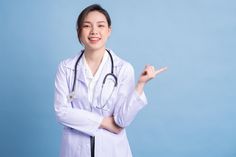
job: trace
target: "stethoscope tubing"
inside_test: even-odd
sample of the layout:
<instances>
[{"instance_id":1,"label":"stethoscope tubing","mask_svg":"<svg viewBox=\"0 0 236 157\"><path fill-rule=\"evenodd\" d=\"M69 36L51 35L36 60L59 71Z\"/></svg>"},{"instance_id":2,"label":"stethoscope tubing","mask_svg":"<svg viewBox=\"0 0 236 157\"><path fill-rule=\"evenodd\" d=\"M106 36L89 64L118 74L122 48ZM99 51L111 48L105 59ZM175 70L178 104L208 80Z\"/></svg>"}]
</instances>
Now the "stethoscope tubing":
<instances>
[{"instance_id":1,"label":"stethoscope tubing","mask_svg":"<svg viewBox=\"0 0 236 157\"><path fill-rule=\"evenodd\" d=\"M118 83L117 77L115 76L114 71L114 63L113 58L109 50L107 49L105 50L108 52L111 62L111 72L107 74L106 75L103 80L103 85L105 84L106 80L106 79L110 74L115 80L115 84L114 86L116 87ZM82 57L84 53L84 50L83 50L77 60L75 64L74 79L73 78L72 92L76 91L75 90L76 85L77 71L77 66Z\"/></svg>"}]
</instances>

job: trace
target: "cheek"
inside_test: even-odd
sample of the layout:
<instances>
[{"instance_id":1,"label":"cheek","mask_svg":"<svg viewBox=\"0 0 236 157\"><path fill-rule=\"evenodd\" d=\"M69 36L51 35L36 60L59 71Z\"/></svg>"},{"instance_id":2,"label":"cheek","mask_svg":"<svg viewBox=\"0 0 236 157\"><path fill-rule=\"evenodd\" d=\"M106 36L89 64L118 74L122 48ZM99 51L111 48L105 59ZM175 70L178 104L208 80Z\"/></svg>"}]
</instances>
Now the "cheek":
<instances>
[{"instance_id":1,"label":"cheek","mask_svg":"<svg viewBox=\"0 0 236 157\"><path fill-rule=\"evenodd\" d=\"M89 34L90 30L88 29L81 29L81 36L84 36Z\"/></svg>"},{"instance_id":2,"label":"cheek","mask_svg":"<svg viewBox=\"0 0 236 157\"><path fill-rule=\"evenodd\" d=\"M82 45L84 45L86 43L86 39L84 35L82 34L81 33L79 38L80 40Z\"/></svg>"},{"instance_id":3,"label":"cheek","mask_svg":"<svg viewBox=\"0 0 236 157\"><path fill-rule=\"evenodd\" d=\"M84 30L82 31L81 31L80 35L80 39L85 39L88 35L88 31Z\"/></svg>"},{"instance_id":4,"label":"cheek","mask_svg":"<svg viewBox=\"0 0 236 157\"><path fill-rule=\"evenodd\" d=\"M104 32L103 30L103 35L108 38L110 36L111 32L109 30L105 30Z\"/></svg>"}]
</instances>

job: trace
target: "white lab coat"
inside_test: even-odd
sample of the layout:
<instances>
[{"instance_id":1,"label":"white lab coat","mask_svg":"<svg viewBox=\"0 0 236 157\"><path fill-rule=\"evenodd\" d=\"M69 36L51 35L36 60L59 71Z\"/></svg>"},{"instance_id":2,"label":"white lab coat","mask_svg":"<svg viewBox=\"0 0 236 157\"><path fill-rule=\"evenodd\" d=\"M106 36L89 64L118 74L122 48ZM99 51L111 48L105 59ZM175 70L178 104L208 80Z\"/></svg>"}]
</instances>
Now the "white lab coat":
<instances>
[{"instance_id":1,"label":"white lab coat","mask_svg":"<svg viewBox=\"0 0 236 157\"><path fill-rule=\"evenodd\" d=\"M54 107L58 121L64 126L61 150L61 157L90 157L90 136L95 136L95 157L130 157L132 156L125 129L122 130L121 133L117 134L112 133L104 129L99 128L101 122L104 117L113 115L116 123L118 125L125 128L132 122L139 110L143 108L147 103L144 93L140 97L134 89L135 82L134 77L134 71L132 65L118 57L110 49L114 62L114 73L118 79L118 85L108 102L108 104L104 110L96 108L98 105L101 88L103 79L106 74L111 72L111 63L110 58L107 59L96 85L92 102L93 103L89 103L88 98L88 87L85 80L84 72L85 68L82 63L82 58L78 64L77 71L76 89L78 96L71 104L67 98L72 88L74 76L74 69L75 63L78 58L79 54L72 58L62 61L59 65L55 81L55 100Z\"/></svg>"}]
</instances>

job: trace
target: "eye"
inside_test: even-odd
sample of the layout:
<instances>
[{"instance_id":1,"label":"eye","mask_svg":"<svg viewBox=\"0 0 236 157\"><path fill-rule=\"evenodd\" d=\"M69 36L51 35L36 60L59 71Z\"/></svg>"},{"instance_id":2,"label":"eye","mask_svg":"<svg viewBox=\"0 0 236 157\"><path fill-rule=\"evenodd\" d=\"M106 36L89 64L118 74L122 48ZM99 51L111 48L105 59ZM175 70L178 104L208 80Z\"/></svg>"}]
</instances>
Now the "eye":
<instances>
[{"instance_id":1,"label":"eye","mask_svg":"<svg viewBox=\"0 0 236 157\"><path fill-rule=\"evenodd\" d=\"M91 26L87 24L86 24L81 27L85 28L89 28Z\"/></svg>"},{"instance_id":2,"label":"eye","mask_svg":"<svg viewBox=\"0 0 236 157\"><path fill-rule=\"evenodd\" d=\"M106 26L101 24L97 26L100 28L104 27Z\"/></svg>"}]
</instances>

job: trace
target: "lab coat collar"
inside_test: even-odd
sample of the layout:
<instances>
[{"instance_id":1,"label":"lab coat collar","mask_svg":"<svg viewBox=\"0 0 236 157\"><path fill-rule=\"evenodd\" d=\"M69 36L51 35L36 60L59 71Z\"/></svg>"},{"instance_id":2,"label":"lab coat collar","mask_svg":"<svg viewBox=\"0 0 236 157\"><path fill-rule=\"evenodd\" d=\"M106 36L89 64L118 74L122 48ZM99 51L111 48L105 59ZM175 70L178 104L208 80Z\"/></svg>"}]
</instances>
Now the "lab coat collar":
<instances>
[{"instance_id":1,"label":"lab coat collar","mask_svg":"<svg viewBox=\"0 0 236 157\"><path fill-rule=\"evenodd\" d=\"M81 52L77 54L77 55L72 58L71 58L66 61L66 65L65 66L70 69L73 70L75 69L75 64L78 58L82 52L81 50ZM114 67L121 65L121 60L112 50L108 49L110 52L113 58L114 63ZM83 60L79 61L78 65L77 70L81 68L82 66L83 68L83 63L81 61ZM110 62L110 57L109 59L105 62Z\"/></svg>"},{"instance_id":2,"label":"lab coat collar","mask_svg":"<svg viewBox=\"0 0 236 157\"><path fill-rule=\"evenodd\" d=\"M77 66L77 80L79 80L83 82L83 83L87 82L85 80L84 70L85 72L85 67L83 66L82 57ZM72 70L73 72L75 69L75 64L79 57L82 52L82 51L75 56L71 58L66 60L65 63L65 67ZM114 70L117 67L121 65L122 61L112 50L108 49L111 54L113 58L114 64ZM107 59L106 64L105 62L104 68L107 67L109 67L110 70L110 59L111 58Z\"/></svg>"},{"instance_id":3,"label":"lab coat collar","mask_svg":"<svg viewBox=\"0 0 236 157\"><path fill-rule=\"evenodd\" d=\"M70 71L74 71L71 73L74 73L76 61L77 61L82 52L81 50L80 53L79 53L75 56L66 60L65 59L64 65L66 68L72 70ZM83 82L84 83L85 83L84 68L86 67L84 67L82 62L82 58L81 58L77 65L77 80L79 80Z\"/></svg>"}]
</instances>

